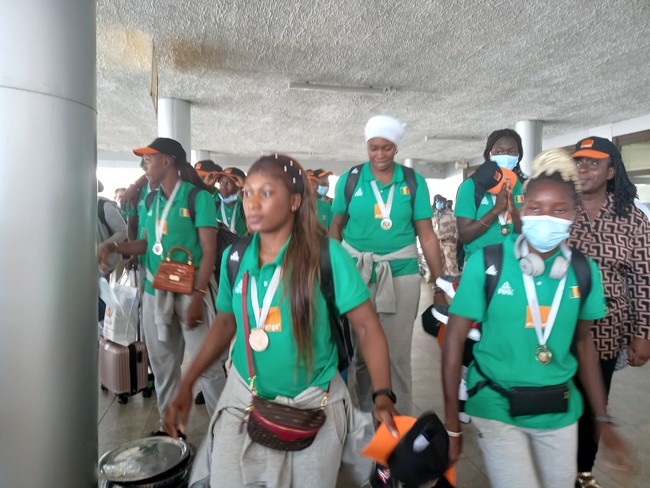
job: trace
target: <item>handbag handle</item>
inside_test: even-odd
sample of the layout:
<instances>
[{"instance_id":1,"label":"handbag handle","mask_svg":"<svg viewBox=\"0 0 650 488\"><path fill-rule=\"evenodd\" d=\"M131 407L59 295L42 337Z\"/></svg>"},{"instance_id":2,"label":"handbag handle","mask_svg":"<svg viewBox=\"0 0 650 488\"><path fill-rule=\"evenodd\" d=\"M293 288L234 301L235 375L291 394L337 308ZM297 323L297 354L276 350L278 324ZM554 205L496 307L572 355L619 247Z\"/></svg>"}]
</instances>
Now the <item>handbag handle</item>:
<instances>
[{"instance_id":1,"label":"handbag handle","mask_svg":"<svg viewBox=\"0 0 650 488\"><path fill-rule=\"evenodd\" d=\"M187 254L188 258L187 264L190 265L192 264L192 254L187 248L180 246L172 246L168 251L167 256L165 260L169 262L170 260L171 262L171 256L174 250L184 251Z\"/></svg>"}]
</instances>

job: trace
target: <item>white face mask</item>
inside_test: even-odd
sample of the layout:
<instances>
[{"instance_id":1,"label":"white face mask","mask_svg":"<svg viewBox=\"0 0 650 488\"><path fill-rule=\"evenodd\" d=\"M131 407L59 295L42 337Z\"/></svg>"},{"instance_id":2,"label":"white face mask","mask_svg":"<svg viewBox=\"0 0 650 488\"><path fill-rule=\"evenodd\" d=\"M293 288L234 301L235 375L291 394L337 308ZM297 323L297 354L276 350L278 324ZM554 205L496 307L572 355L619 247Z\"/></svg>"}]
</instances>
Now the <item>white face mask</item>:
<instances>
[{"instance_id":1,"label":"white face mask","mask_svg":"<svg viewBox=\"0 0 650 488\"><path fill-rule=\"evenodd\" d=\"M499 166L506 169L511 170L517 165L519 159L518 156L506 155L491 155L491 160L495 162Z\"/></svg>"},{"instance_id":2,"label":"white face mask","mask_svg":"<svg viewBox=\"0 0 650 488\"><path fill-rule=\"evenodd\" d=\"M569 229L572 224L571 220L562 219L545 215L540 216L522 216L522 233L526 238L532 247L543 253L549 252L559 246L562 242L568 238L570 234Z\"/></svg>"}]
</instances>

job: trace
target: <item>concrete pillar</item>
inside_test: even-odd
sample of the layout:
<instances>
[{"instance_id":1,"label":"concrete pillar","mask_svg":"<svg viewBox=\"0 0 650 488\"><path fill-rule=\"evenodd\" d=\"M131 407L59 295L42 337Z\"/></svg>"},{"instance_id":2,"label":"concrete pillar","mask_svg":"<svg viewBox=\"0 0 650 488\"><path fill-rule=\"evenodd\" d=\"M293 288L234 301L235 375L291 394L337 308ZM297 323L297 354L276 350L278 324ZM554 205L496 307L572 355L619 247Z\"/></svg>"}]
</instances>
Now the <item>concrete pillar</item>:
<instances>
[{"instance_id":1,"label":"concrete pillar","mask_svg":"<svg viewBox=\"0 0 650 488\"><path fill-rule=\"evenodd\" d=\"M96 253L96 0L0 0L0 226L3 238L0 247L0 473L0 487L85 487L96 486L97 440L97 293L98 271Z\"/></svg>"},{"instance_id":2,"label":"concrete pillar","mask_svg":"<svg viewBox=\"0 0 650 488\"><path fill-rule=\"evenodd\" d=\"M191 163L194 164L199 161L205 160L207 159L211 159L210 152L211 151L205 150L192 150Z\"/></svg>"},{"instance_id":3,"label":"concrete pillar","mask_svg":"<svg viewBox=\"0 0 650 488\"><path fill-rule=\"evenodd\" d=\"M524 156L520 164L521 169L526 175L530 175L532 172L532 162L536 156L542 149L542 140L543 122L539 120L523 120L525 121L520 121L515 124L515 131L521 136Z\"/></svg>"},{"instance_id":4,"label":"concrete pillar","mask_svg":"<svg viewBox=\"0 0 650 488\"><path fill-rule=\"evenodd\" d=\"M158 136L170 138L174 139L182 145L188 155L190 154L191 147L191 103L187 101L183 100L167 98L162 98L158 100Z\"/></svg>"}]
</instances>

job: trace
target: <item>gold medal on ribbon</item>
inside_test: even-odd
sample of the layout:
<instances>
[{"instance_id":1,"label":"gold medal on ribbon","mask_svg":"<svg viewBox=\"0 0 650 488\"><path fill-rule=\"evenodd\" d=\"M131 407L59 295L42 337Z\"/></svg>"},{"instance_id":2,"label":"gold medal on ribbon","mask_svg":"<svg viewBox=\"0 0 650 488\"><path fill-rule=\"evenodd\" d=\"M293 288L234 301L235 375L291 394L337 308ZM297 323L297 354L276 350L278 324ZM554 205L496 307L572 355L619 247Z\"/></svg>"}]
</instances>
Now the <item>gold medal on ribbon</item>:
<instances>
[{"instance_id":1,"label":"gold medal on ribbon","mask_svg":"<svg viewBox=\"0 0 650 488\"><path fill-rule=\"evenodd\" d=\"M157 242L153 245L152 250L152 251L155 255L160 256L161 256L163 252L163 248L161 243Z\"/></svg>"},{"instance_id":2,"label":"gold medal on ribbon","mask_svg":"<svg viewBox=\"0 0 650 488\"><path fill-rule=\"evenodd\" d=\"M552 360L553 355L549 348L545 345L539 345L536 349L536 358L541 364L546 365L550 364Z\"/></svg>"},{"instance_id":3,"label":"gold medal on ribbon","mask_svg":"<svg viewBox=\"0 0 650 488\"><path fill-rule=\"evenodd\" d=\"M261 352L265 350L268 346L269 342L269 338L266 332L261 328L257 328L252 330L249 336L249 343L252 349L257 352Z\"/></svg>"},{"instance_id":4,"label":"gold medal on ribbon","mask_svg":"<svg viewBox=\"0 0 650 488\"><path fill-rule=\"evenodd\" d=\"M505 236L509 235L511 231L508 225L506 224L502 224L500 230L502 235Z\"/></svg>"}]
</instances>

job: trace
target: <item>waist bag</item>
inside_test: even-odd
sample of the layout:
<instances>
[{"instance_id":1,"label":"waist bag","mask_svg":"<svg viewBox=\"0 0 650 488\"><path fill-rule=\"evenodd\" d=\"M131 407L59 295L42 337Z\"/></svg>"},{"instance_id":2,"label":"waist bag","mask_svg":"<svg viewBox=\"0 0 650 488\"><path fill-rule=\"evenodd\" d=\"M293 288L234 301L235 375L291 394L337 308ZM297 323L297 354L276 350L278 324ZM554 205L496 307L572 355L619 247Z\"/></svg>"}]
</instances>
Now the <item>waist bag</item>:
<instances>
[{"instance_id":1,"label":"waist bag","mask_svg":"<svg viewBox=\"0 0 650 488\"><path fill-rule=\"evenodd\" d=\"M472 388L468 390L468 396L471 397L484 387L489 387L506 398L509 403L509 412L511 417L527 415L533 415L563 413L568 412L568 404L570 391L567 383L550 386L540 387L514 387L506 389L486 376L475 360L474 364L478 373L486 379L480 381Z\"/></svg>"},{"instance_id":2,"label":"waist bag","mask_svg":"<svg viewBox=\"0 0 650 488\"><path fill-rule=\"evenodd\" d=\"M252 350L248 340L250 333L250 326L247 308L248 284L248 271L243 275L242 288L243 317L245 332L249 377L249 387L252 393L252 400L246 410L244 420L247 425L247 431L252 440L266 447L278 450L289 451L299 451L311 446L318 432L325 422L326 416L324 410L328 402L328 392L325 392L319 408L311 409L302 409L264 399L258 396L255 386L255 373L252 358Z\"/></svg>"}]
</instances>

